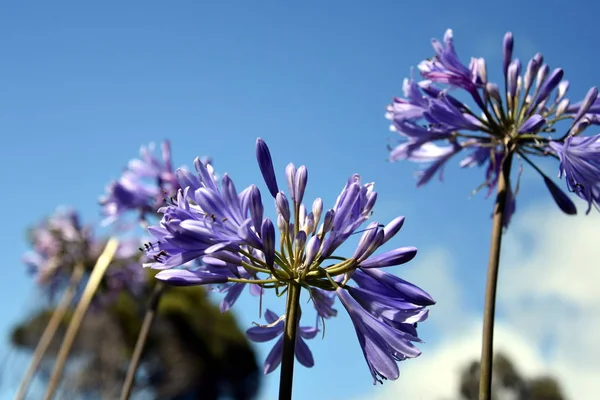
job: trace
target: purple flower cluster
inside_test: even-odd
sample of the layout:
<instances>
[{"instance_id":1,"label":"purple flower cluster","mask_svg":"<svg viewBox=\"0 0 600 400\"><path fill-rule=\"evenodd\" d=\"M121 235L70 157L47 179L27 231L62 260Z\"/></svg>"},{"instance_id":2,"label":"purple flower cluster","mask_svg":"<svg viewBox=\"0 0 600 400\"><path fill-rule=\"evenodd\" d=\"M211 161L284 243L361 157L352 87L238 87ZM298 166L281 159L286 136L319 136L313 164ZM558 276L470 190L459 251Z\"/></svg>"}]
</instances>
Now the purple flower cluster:
<instances>
[{"instance_id":1,"label":"purple flower cluster","mask_svg":"<svg viewBox=\"0 0 600 400\"><path fill-rule=\"evenodd\" d=\"M30 274L34 275L38 285L46 291L51 298L68 283L73 272L77 265L81 266L85 272L91 271L106 244L104 240L94 237L92 228L88 226L81 226L78 214L72 210L59 210L30 231L30 238L32 249L23 256L23 260L27 267ZM104 279L100 295L96 299L99 303L106 304L114 299L120 292L125 291L135 296L139 296L146 281L146 273L140 268L141 258L139 250L140 241L135 239L121 241Z\"/></svg>"},{"instance_id":2,"label":"purple flower cluster","mask_svg":"<svg viewBox=\"0 0 600 400\"><path fill-rule=\"evenodd\" d=\"M378 249L393 238L403 225L405 217L398 217L384 226L374 221L366 226L351 257L341 257L336 252L370 217L377 198L373 183L363 184L359 175L351 175L332 208L326 210L320 197L314 200L310 209L303 203L308 177L307 167L290 164L285 168L285 180L289 191L287 195L281 190L276 178L269 147L259 138L256 143L256 154L259 167L275 206L276 222L266 217L261 192L254 184L239 192L228 174L224 174L219 182L213 172L197 158L194 163L195 173L181 168L174 173L180 188L167 204L158 210L163 215L160 224L147 228L156 241L145 245L147 255L155 260L144 265L161 271L155 277L175 286L208 285L227 294L220 308L227 311L239 296L245 285L250 285L250 293L261 296L266 289L280 290L294 284L306 289L321 321L337 315L334 303L337 296L351 317L367 363L375 381L398 378L398 361L418 356L421 352L412 344L419 341L415 325L427 317L427 307L436 303L427 293L415 286L380 269L409 262L416 255L417 249L413 247L401 247L375 255ZM273 339L282 333L285 321L269 311L265 315L269 326L252 328L247 332L250 339L261 342ZM313 357L303 340L313 338L318 330L318 322L315 327L300 327L296 345L298 360L308 368L314 364ZM265 373L272 372L281 362L282 342L280 338L266 360ZM196 267L189 267L194 260Z\"/></svg>"},{"instance_id":3,"label":"purple flower cluster","mask_svg":"<svg viewBox=\"0 0 600 400\"><path fill-rule=\"evenodd\" d=\"M386 117L392 121L391 129L405 139L390 152L390 161L408 160L429 164L419 175L417 186L425 184L436 174L441 175L446 162L456 154L468 152L458 164L463 168L486 165L485 180L481 187L487 187L489 196L495 189L501 168L512 161L513 155L524 160L541 174L551 194L561 209L570 214L577 213L573 203L531 160L529 156L553 156L560 159L560 172L566 176L568 188L589 203L598 206L600 198L598 136L583 138L578 136L591 124L600 124L600 101L597 88L591 87L583 101L573 104L565 97L569 84L563 77L563 70L559 68L551 70L539 52L523 67L519 59L513 59L513 37L510 32L504 36L502 69L504 76L504 97L497 83L489 82L484 58L472 58L468 66L461 62L454 47L452 30L446 30L443 43L433 39L434 58L420 62L418 67L422 80L417 81L412 77L404 81L404 98L395 98L388 108ZM564 120L570 123L563 137L553 138L559 122ZM514 211L514 190L509 186L509 215ZM473 109L458 98L464 94L474 102Z\"/></svg>"},{"instance_id":4,"label":"purple flower cluster","mask_svg":"<svg viewBox=\"0 0 600 400\"><path fill-rule=\"evenodd\" d=\"M29 237L33 250L24 254L23 260L30 274L34 276L37 283L48 290L51 295L68 280L76 263L85 263L88 256L92 237L91 229L80 225L79 217L75 211L70 209L58 209L55 213L30 230Z\"/></svg>"},{"instance_id":5,"label":"purple flower cluster","mask_svg":"<svg viewBox=\"0 0 600 400\"><path fill-rule=\"evenodd\" d=\"M155 214L156 210L162 203L164 198L175 194L179 187L172 170L170 143L165 140L162 144L162 159L157 158L154 154L154 144L150 144L148 147L142 146L140 150L140 158L131 160L119 179L110 183L106 189L106 194L99 200L102 207L102 213L106 218L105 223L109 224L128 212L135 211L141 220L145 220L147 215Z\"/></svg>"}]
</instances>

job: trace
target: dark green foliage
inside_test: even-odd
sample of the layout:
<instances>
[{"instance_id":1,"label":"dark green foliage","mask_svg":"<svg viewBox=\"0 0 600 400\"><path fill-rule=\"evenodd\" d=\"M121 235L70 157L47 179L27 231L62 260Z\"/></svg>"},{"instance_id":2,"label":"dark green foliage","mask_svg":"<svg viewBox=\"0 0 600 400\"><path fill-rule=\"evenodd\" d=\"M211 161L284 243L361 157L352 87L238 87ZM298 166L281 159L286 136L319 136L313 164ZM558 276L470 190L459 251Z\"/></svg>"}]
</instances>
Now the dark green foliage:
<instances>
[{"instance_id":1,"label":"dark green foliage","mask_svg":"<svg viewBox=\"0 0 600 400\"><path fill-rule=\"evenodd\" d=\"M258 390L260 375L253 350L231 314L221 314L216 306L209 301L204 289L197 287L183 288L168 288L163 295L155 322L145 351L137 381L136 389L132 397L168 399L220 399L225 397L240 400L252 399ZM142 322L145 306L123 292L115 303L107 308L90 309L79 332L65 376L64 389L67 398L117 398L124 379L126 369ZM13 345L26 349L33 350L53 310L42 310L27 321L14 329L11 338ZM67 316L49 350L42 368L51 368L70 316Z\"/></svg>"},{"instance_id":2,"label":"dark green foliage","mask_svg":"<svg viewBox=\"0 0 600 400\"><path fill-rule=\"evenodd\" d=\"M516 400L566 400L557 381L551 377L538 377L531 379L523 378L516 369L510 360L503 353L499 353L494 356L492 395L492 400L498 399L500 392L505 393L507 392L512 394L512 398ZM460 392L461 400L478 400L479 382L479 371L480 365L478 361L473 361L463 369L461 375Z\"/></svg>"}]
</instances>

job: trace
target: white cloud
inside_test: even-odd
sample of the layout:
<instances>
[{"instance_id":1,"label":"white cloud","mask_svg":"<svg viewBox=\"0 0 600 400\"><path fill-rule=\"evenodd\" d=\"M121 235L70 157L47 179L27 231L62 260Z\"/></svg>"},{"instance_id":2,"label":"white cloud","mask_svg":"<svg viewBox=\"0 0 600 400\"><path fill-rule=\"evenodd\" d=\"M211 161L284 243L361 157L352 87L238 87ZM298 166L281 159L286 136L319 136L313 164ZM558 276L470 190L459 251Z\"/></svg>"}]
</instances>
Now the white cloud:
<instances>
[{"instance_id":1,"label":"white cloud","mask_svg":"<svg viewBox=\"0 0 600 400\"><path fill-rule=\"evenodd\" d=\"M579 400L594 399L600 391L600 289L600 246L595 245L600 237L600 217L596 214L586 216L568 217L557 211L554 205L518 213L505 239L501 271L498 303L503 316L496 324L495 347L509 356L524 375L529 376L547 373L558 377L565 393L570 399ZM441 251L417 262L421 267L409 272L409 279L428 288L438 301L429 322L445 330L441 342L428 344L420 358L402 364L400 380L392 383L388 382L369 398L378 400L389 400L401 398L413 400L435 400L456 399L458 391L459 369L466 363L480 356L481 321L479 316L466 313L461 305L461 287L453 277L450 256ZM448 331L450 320L461 320L461 324L450 324L452 328ZM426 278L435 275L435 281Z\"/></svg>"}]
</instances>

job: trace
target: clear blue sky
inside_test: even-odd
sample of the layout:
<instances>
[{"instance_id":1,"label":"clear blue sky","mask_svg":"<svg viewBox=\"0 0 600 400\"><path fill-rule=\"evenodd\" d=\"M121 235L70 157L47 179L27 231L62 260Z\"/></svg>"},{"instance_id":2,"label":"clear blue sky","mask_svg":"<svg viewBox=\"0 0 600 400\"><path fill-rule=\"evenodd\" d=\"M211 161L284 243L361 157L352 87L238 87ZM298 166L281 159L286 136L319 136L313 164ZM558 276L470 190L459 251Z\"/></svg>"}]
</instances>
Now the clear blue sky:
<instances>
[{"instance_id":1,"label":"clear blue sky","mask_svg":"<svg viewBox=\"0 0 600 400\"><path fill-rule=\"evenodd\" d=\"M310 174L306 198L322 197L330 208L348 176L358 171L366 181L375 181L379 197L374 218L385 223L396 215L406 215L406 224L394 244L418 246L421 255L439 246L452 250L459 279L468 290L468 307L478 313L482 305L492 202L479 196L469 199L470 191L482 182L483 170L463 171L450 163L444 184L436 181L416 190L413 163L388 164L386 145L395 140L383 111L394 95L401 95L402 80L419 61L433 54L429 39L442 37L447 27L454 30L456 47L464 63L472 56L485 56L497 81L503 34L509 29L515 34L516 54L523 62L540 50L551 67L562 66L571 82L570 98L578 99L597 81L596 27L599 5L581 1L505 1L501 2L455 1L404 2L400 1L176 1L80 2L55 0L51 2L5 2L0 8L0 111L3 230L3 278L0 290L0 331L6 334L28 308L34 286L19 258L26 249L25 229L62 204L75 206L88 221L99 221L97 199L106 185L137 152L142 143L171 139L175 163L191 165L194 156L212 156L218 173L229 172L239 189L255 182L264 187L254 156L254 142L259 135L269 143L280 177L287 162L307 165ZM309 371L298 366L296 398L344 399L376 392L347 315L340 310L341 317L328 324L326 338L311 341L317 365ZM547 197L541 182L535 179L528 181L517 201L519 209ZM257 317L254 305L242 305L235 308L244 327ZM273 398L278 384L275 374L264 381L263 396ZM422 324L422 336L430 343L443 334ZM259 346L261 362L270 346ZM427 289L428 281L415 282Z\"/></svg>"}]
</instances>

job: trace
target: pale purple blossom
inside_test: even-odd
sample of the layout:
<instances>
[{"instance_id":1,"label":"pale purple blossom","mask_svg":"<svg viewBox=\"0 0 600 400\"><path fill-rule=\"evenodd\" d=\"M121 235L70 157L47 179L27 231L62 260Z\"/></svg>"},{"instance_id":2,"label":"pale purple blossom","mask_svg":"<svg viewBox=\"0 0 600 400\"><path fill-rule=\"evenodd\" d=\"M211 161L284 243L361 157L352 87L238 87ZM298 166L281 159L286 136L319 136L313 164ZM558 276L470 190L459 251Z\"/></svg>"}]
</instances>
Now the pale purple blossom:
<instances>
[{"instance_id":1,"label":"pale purple blossom","mask_svg":"<svg viewBox=\"0 0 600 400\"><path fill-rule=\"evenodd\" d=\"M425 184L437 173L442 179L443 166L458 153L468 152L458 163L463 168L485 166L485 180L478 188L487 188L487 196L495 191L500 172L506 163L521 158L540 173L552 196L562 210L570 214L574 214L575 206L560 190L532 161L533 156L557 155L561 160L561 170L570 179L577 174L568 184L569 188L591 204L595 202L598 177L597 169L580 163L575 166L564 160L565 148L581 148L578 141L567 145L565 141L580 134L590 125L600 124L600 104L597 87L591 88L583 100L572 105L565 95L569 86L562 69L549 67L540 53L535 54L523 69L521 60L513 59L514 38L510 32L505 35L502 45L502 71L504 75L504 97L498 85L488 80L486 60L474 57L468 66L461 61L454 45L452 30L447 30L442 41L433 40L434 57L419 63L418 68L423 79L416 81L411 70L411 79L405 79L403 84L404 98L394 98L385 116L392 121L391 129L399 134L402 140L396 147L390 149L390 162L406 160L426 164L425 169L419 172L417 186ZM509 180L508 197L505 219L505 227L515 209L516 184ZM564 118L571 124L566 134L551 138ZM462 91L475 105L458 99ZM585 140L580 143L586 147L591 141Z\"/></svg>"}]
</instances>

